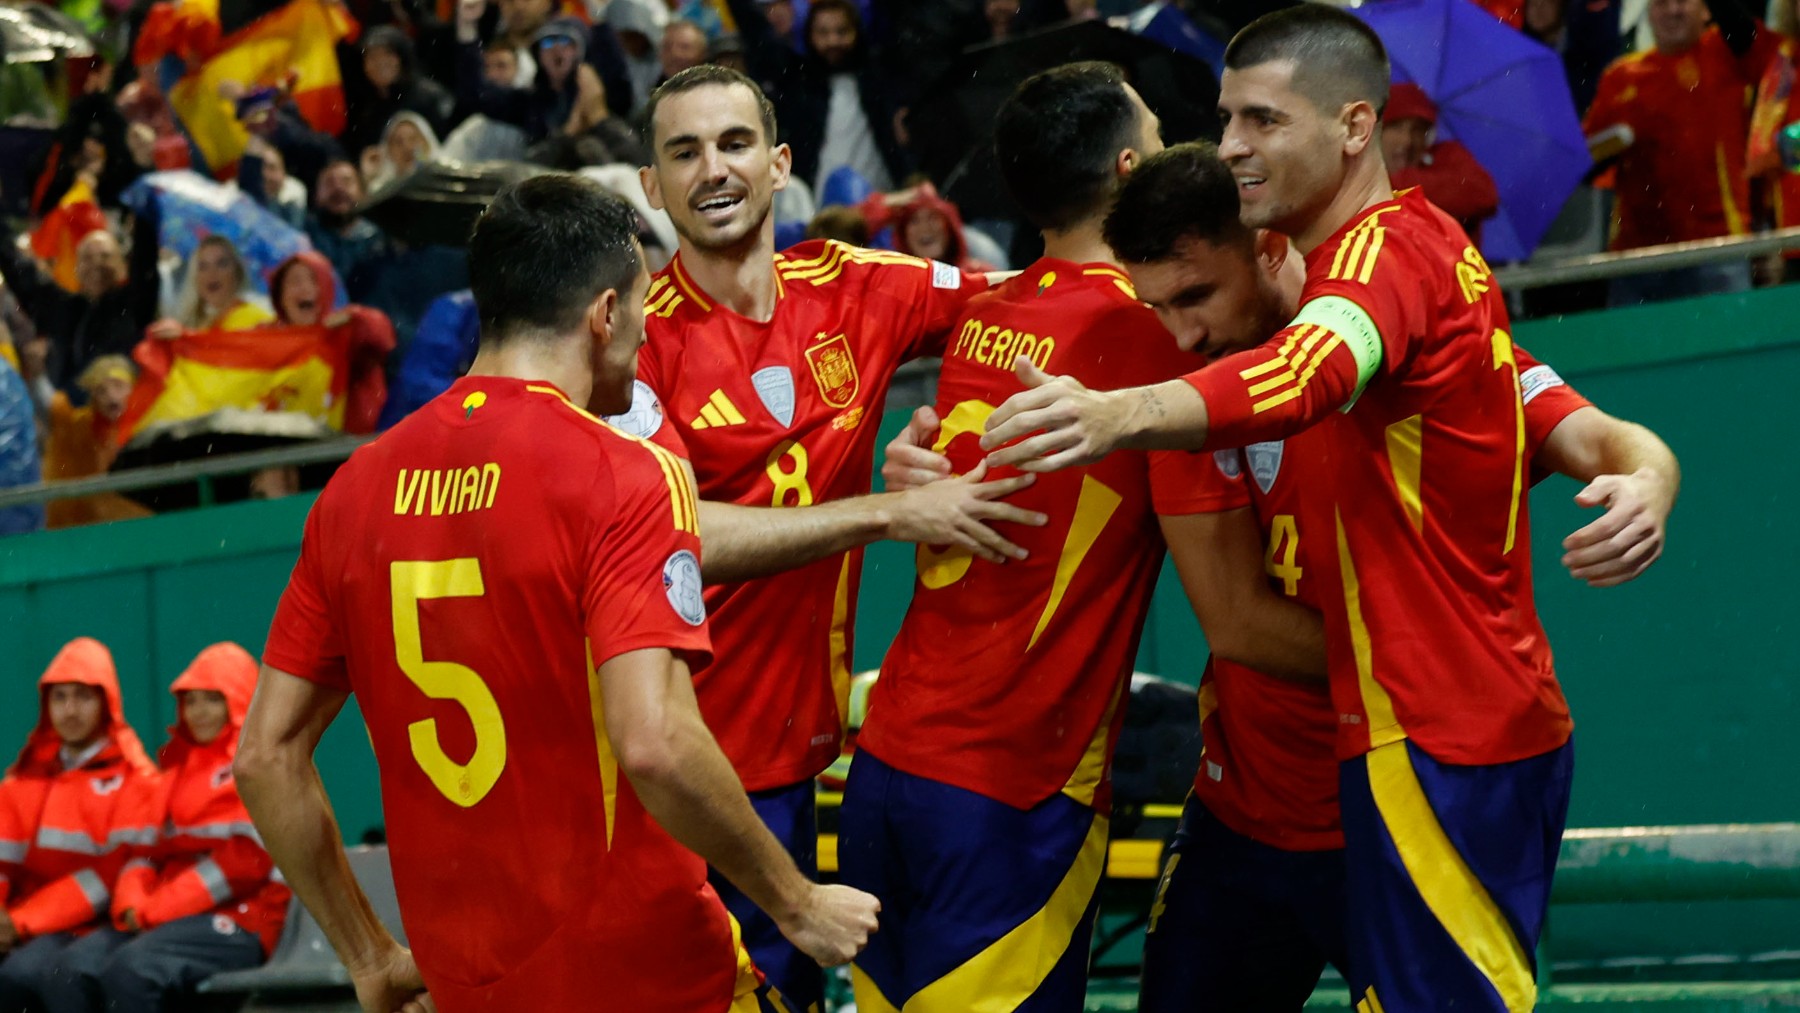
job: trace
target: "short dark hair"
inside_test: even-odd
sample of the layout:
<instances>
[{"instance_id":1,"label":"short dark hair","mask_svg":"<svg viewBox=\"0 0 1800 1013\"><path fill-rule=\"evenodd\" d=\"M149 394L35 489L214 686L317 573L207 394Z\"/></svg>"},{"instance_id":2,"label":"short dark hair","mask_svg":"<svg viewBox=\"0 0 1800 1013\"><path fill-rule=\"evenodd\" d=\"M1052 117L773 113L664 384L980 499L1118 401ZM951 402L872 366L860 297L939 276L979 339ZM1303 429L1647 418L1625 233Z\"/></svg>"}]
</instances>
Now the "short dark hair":
<instances>
[{"instance_id":1,"label":"short dark hair","mask_svg":"<svg viewBox=\"0 0 1800 1013\"><path fill-rule=\"evenodd\" d=\"M470 279L484 342L505 342L520 337L558 338L580 327L588 307L599 294L610 289L625 295L643 267L635 241L637 221L633 207L584 177L552 172L503 187L474 225L468 249Z\"/></svg>"},{"instance_id":2,"label":"short dark hair","mask_svg":"<svg viewBox=\"0 0 1800 1013\"><path fill-rule=\"evenodd\" d=\"M811 47L810 41L813 27L819 15L825 12L835 12L844 15L849 21L857 36L857 46L861 47L863 40L863 26L861 12L852 0L813 0L804 19L802 32L809 52Z\"/></svg>"},{"instance_id":3,"label":"short dark hair","mask_svg":"<svg viewBox=\"0 0 1800 1013\"><path fill-rule=\"evenodd\" d=\"M655 160L655 115L661 101L669 96L707 86L739 86L747 88L752 94L757 104L766 143L772 146L777 143L777 124L775 107L759 85L752 79L737 70L717 64L701 64L679 72L662 83L651 94L644 113L643 134L645 145L651 149L650 158Z\"/></svg>"},{"instance_id":4,"label":"short dark hair","mask_svg":"<svg viewBox=\"0 0 1800 1013\"><path fill-rule=\"evenodd\" d=\"M1293 87L1320 108L1333 112L1346 103L1368 101L1379 115L1386 104L1390 80L1389 58L1379 36L1357 16L1321 3L1304 3L1261 16L1237 33L1228 46L1223 60L1227 69L1245 69L1273 61L1288 60L1295 65Z\"/></svg>"},{"instance_id":5,"label":"short dark hair","mask_svg":"<svg viewBox=\"0 0 1800 1013\"><path fill-rule=\"evenodd\" d=\"M1001 178L1027 218L1039 229L1062 230L1104 211L1118 189L1114 165L1120 151L1140 142L1142 117L1127 92L1124 71L1110 63L1091 61L1063 65L1025 79L1001 107L995 124L995 151Z\"/></svg>"},{"instance_id":6,"label":"short dark hair","mask_svg":"<svg viewBox=\"0 0 1800 1013\"><path fill-rule=\"evenodd\" d=\"M1199 240L1222 247L1248 243L1253 233L1241 221L1236 181L1210 142L1191 142L1172 146L1140 163L1127 178L1104 224L1103 239L1119 258L1126 263L1153 263L1176 257L1187 243Z\"/></svg>"}]
</instances>

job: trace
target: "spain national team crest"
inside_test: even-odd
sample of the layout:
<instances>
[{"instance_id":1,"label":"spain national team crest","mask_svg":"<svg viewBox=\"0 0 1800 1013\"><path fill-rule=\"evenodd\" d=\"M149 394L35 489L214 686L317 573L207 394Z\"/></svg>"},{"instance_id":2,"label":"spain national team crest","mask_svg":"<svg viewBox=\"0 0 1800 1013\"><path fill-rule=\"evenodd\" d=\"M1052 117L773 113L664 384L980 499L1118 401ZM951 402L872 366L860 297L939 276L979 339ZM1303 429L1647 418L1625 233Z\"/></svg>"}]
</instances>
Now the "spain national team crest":
<instances>
[{"instance_id":1,"label":"spain national team crest","mask_svg":"<svg viewBox=\"0 0 1800 1013\"><path fill-rule=\"evenodd\" d=\"M1251 473L1263 493L1268 494L1272 489L1280 470L1284 449L1284 441L1272 441L1253 444L1245 448L1245 454L1248 460Z\"/></svg>"},{"instance_id":2,"label":"spain national team crest","mask_svg":"<svg viewBox=\"0 0 1800 1013\"><path fill-rule=\"evenodd\" d=\"M792 427L795 405L795 389L792 373L787 367L776 365L755 370L751 378L753 386L765 408L784 427Z\"/></svg>"},{"instance_id":3,"label":"spain national team crest","mask_svg":"<svg viewBox=\"0 0 1800 1013\"><path fill-rule=\"evenodd\" d=\"M849 406L859 393L859 380L857 370L846 336L841 334L827 339L821 331L819 342L806 350L806 355L823 400L832 407L843 408Z\"/></svg>"}]
</instances>

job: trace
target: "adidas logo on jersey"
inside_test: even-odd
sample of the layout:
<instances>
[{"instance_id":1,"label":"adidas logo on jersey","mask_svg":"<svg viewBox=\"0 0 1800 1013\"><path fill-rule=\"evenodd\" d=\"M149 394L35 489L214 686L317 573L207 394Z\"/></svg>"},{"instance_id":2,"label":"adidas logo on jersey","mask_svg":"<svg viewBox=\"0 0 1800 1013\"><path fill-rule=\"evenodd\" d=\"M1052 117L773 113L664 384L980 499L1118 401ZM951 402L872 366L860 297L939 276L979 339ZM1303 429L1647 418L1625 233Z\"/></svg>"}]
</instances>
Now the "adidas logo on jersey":
<instances>
[{"instance_id":1,"label":"adidas logo on jersey","mask_svg":"<svg viewBox=\"0 0 1800 1013\"><path fill-rule=\"evenodd\" d=\"M702 406L700 415L690 423L690 427L695 430L744 424L746 420L723 391L719 389L714 391L706 404Z\"/></svg>"}]
</instances>

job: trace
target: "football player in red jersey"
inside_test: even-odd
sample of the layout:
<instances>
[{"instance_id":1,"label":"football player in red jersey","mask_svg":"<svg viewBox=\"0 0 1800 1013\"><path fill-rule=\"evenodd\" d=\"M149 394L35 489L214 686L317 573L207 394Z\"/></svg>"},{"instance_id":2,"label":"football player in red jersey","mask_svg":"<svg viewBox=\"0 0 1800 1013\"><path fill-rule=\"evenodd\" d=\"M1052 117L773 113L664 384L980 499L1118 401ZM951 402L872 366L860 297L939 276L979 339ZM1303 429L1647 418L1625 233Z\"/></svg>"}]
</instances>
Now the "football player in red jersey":
<instances>
[{"instance_id":1,"label":"football player in red jersey","mask_svg":"<svg viewBox=\"0 0 1800 1013\"><path fill-rule=\"evenodd\" d=\"M776 254L770 212L774 191L786 185L790 157L785 145L775 144L774 110L753 81L725 68L703 65L678 74L659 87L646 109L653 163L640 173L652 205L667 210L679 236L679 252L651 284L646 305L646 338L631 409L616 424L688 458L699 489L709 612L719 660L695 679L700 708L764 819L807 872L817 865L813 778L840 754L863 545L880 538L952 544L994 562L1023 553L983 521L1044 522L1041 516L997 500L1028 485L1028 476L984 483L982 474L902 493L869 494L878 417L894 372L910 358L942 354L959 311L988 280L933 261L819 240ZM714 878L760 966L798 1011L822 1001L823 977L744 896Z\"/></svg>"},{"instance_id":2,"label":"football player in red jersey","mask_svg":"<svg viewBox=\"0 0 1800 1013\"><path fill-rule=\"evenodd\" d=\"M989 464L1048 470L1089 462L1119 446L1228 448L1282 438L1324 422L1323 479L1303 493L1299 527L1331 542L1321 559L1332 699L1339 715L1340 803L1345 833L1352 989L1365 1007L1425 1011L1453 1002L1477 1009L1529 1010L1535 1002L1533 960L1566 813L1572 766L1571 723L1532 602L1526 503L1527 430L1518 360L1493 274L1461 230L1416 192L1394 195L1379 157L1379 113L1389 78L1381 41L1355 16L1309 4L1266 16L1239 33L1228 50L1220 106L1227 125L1221 152L1238 183L1244 223L1284 231L1307 259L1308 275L1299 315L1269 342L1171 383L1104 393L1020 363L1020 374L1037 388L1010 399L988 421Z\"/></svg>"},{"instance_id":3,"label":"football player in red jersey","mask_svg":"<svg viewBox=\"0 0 1800 1013\"><path fill-rule=\"evenodd\" d=\"M587 414L626 408L641 338L644 273L629 206L576 177L546 175L504 190L480 218L470 243L471 276L484 323L481 347L467 377L346 462L314 505L294 572L277 612L235 768L242 796L278 865L346 962L365 1010L509 1011L588 1008L599 994L618 1009L735 1012L771 1008L731 918L708 883L704 857L768 910L799 948L823 963L847 961L875 928L876 901L862 892L810 882L761 823L697 712L689 672L711 659L700 587L698 507L692 487L675 457ZM354 690L380 766L395 883L413 951L397 946L354 883L311 756L320 736Z\"/></svg>"},{"instance_id":4,"label":"football player in red jersey","mask_svg":"<svg viewBox=\"0 0 1800 1013\"><path fill-rule=\"evenodd\" d=\"M884 901L885 927L852 968L860 1010L977 1008L1075 1012L1083 1009L1096 892L1105 858L1111 810L1110 766L1136 647L1149 606L1169 524L1242 498L1205 454L1118 454L1093 467L1048 477L1014 499L1052 517L1050 525L1015 535L1032 553L1001 568L953 547L921 546L914 598L872 693L840 813L839 858L844 882L867 889ZM971 299L945 360L937 400L944 423L926 437L965 472L979 467L978 436L986 413L1021 386L1010 368L1013 352L1104 385L1180 375L1196 366L1139 301L1101 236L1101 226L1120 181L1161 145L1154 116L1115 66L1080 62L1026 80L998 113L995 146L1007 190L1044 234L1045 256L993 291ZM1244 606L1267 605L1273 622L1307 631L1314 655L1323 653L1316 618L1252 578ZM1260 664L1280 666L1280 636L1257 637Z\"/></svg>"}]
</instances>

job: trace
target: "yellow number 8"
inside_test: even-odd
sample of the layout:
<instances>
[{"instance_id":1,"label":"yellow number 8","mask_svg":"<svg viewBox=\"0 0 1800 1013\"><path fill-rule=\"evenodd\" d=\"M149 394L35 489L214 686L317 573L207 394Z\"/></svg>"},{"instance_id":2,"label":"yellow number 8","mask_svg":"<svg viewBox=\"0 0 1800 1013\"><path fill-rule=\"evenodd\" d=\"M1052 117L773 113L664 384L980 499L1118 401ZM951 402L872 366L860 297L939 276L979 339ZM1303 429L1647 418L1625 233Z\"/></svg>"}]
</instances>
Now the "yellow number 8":
<instances>
[{"instance_id":1,"label":"yellow number 8","mask_svg":"<svg viewBox=\"0 0 1800 1013\"><path fill-rule=\"evenodd\" d=\"M808 480L808 458L805 448L796 441L791 439L784 441L775 447L766 460L766 472L773 485L772 507L801 507L813 505L814 495ZM791 470L783 467L784 459L792 458L793 466ZM789 492L793 493L794 502L788 502Z\"/></svg>"},{"instance_id":2,"label":"yellow number 8","mask_svg":"<svg viewBox=\"0 0 1800 1013\"><path fill-rule=\"evenodd\" d=\"M466 765L455 762L445 753L438 737L435 718L416 721L407 726L413 757L438 790L450 801L467 809L481 802L496 784L506 764L506 735L503 721L492 692L473 669L450 661L424 661L420 630L419 603L426 600L454 597L481 597L485 592L478 559L460 558L438 561L395 561L390 564L392 616L398 665L409 680L431 699L453 700L467 712L475 734L475 750Z\"/></svg>"}]
</instances>

